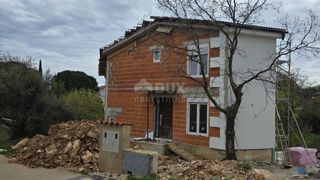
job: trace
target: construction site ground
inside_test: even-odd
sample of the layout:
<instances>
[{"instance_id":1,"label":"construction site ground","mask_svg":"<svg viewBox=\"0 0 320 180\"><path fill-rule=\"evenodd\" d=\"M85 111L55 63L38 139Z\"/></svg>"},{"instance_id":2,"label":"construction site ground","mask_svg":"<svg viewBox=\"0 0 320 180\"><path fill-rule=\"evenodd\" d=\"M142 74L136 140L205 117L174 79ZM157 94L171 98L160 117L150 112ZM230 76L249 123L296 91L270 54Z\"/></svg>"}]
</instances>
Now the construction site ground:
<instances>
[{"instance_id":1,"label":"construction site ground","mask_svg":"<svg viewBox=\"0 0 320 180\"><path fill-rule=\"evenodd\" d=\"M10 159L3 157L5 156L0 156L0 177L7 180L14 180L18 179L31 180L41 179L54 180L77 180L88 179L86 180L95 179L110 179L118 177L119 178L126 179L127 176L125 174L116 176L105 173L95 173L87 175L84 175L80 173L71 172L66 170L62 168L49 169L43 168L30 168L26 166L20 164L10 163L7 161ZM265 169L273 173L277 179L282 180L290 180L292 175L295 171L295 168L287 169L283 169L277 165L253 165L257 168ZM306 179L318 179L315 177L311 177L311 176Z\"/></svg>"},{"instance_id":2,"label":"construction site ground","mask_svg":"<svg viewBox=\"0 0 320 180\"><path fill-rule=\"evenodd\" d=\"M58 124L51 126L47 136L37 135L29 139L27 138L22 140L14 146L16 154L13 158L9 159L1 158L0 163L0 177L5 177L5 179L43 179L42 177L46 177L45 179L79 179L85 178L90 179L127 179L128 174L110 174L106 172L98 172L99 147L98 142L98 133L97 122L93 121L75 121ZM283 169L279 166L263 161L219 161L195 160L188 156L176 156L184 152L177 152L162 156L159 154L157 179L163 180L168 179L234 179L238 180L245 179L264 179L261 177L269 177L269 179L291 179L292 175L296 172L296 168L288 169ZM131 149L140 149L141 147L132 144ZM316 179L314 176L307 179ZM19 163L27 166L17 165Z\"/></svg>"}]
</instances>

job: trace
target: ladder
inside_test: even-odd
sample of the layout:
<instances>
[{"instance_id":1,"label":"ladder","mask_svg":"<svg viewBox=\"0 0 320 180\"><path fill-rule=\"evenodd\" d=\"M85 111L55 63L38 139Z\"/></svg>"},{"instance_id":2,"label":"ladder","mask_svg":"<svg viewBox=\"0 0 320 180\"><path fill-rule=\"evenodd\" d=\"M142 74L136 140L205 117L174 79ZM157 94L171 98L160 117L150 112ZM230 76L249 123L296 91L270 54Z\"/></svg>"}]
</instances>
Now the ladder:
<instances>
[{"instance_id":1,"label":"ladder","mask_svg":"<svg viewBox=\"0 0 320 180\"><path fill-rule=\"evenodd\" d=\"M293 75L291 71L291 53L284 56L282 60L278 59L275 65L276 75L276 141L280 145L283 156L282 166L286 168L291 167L293 164L289 149L291 141L291 134L294 134L298 139L308 155L310 156L307 145L304 138L295 115L293 109L294 104L293 103L294 80ZM288 47L291 48L291 41ZM313 162L316 166L317 166L317 162ZM294 126L297 130L295 131Z\"/></svg>"},{"instance_id":2,"label":"ladder","mask_svg":"<svg viewBox=\"0 0 320 180\"><path fill-rule=\"evenodd\" d=\"M283 155L283 159L282 163L283 167L292 167L292 160L289 152L290 142L292 127L292 115L291 111L292 103L292 84L291 75L292 77L291 70L291 53L285 56L283 60L277 60L276 65L276 110L276 141L280 147ZM291 42L288 46L291 47Z\"/></svg>"},{"instance_id":3,"label":"ladder","mask_svg":"<svg viewBox=\"0 0 320 180\"><path fill-rule=\"evenodd\" d=\"M289 150L289 137L286 133L284 129L283 122L282 124L282 119L277 108L276 107L277 119L277 125L276 129L277 133L277 137L278 141L280 144L283 156L282 166L286 168L292 167L292 159Z\"/></svg>"}]
</instances>

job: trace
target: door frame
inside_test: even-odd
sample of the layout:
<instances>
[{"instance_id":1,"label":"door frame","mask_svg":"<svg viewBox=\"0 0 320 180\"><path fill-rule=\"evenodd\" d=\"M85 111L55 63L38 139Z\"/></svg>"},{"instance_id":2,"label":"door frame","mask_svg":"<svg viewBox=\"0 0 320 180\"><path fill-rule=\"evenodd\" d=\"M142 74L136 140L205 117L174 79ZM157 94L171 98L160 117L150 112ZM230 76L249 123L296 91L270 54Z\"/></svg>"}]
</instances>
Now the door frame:
<instances>
[{"instance_id":1,"label":"door frame","mask_svg":"<svg viewBox=\"0 0 320 180\"><path fill-rule=\"evenodd\" d=\"M173 129L173 97L164 97L158 96L160 97L154 97L154 138L157 139L163 139L170 140L172 139ZM167 138L159 137L159 133L160 133L159 129L159 125L160 109L161 105L160 107L161 99L163 98L170 99L169 101L171 104L171 109L172 107L171 114L171 118L170 127L169 138Z\"/></svg>"}]
</instances>

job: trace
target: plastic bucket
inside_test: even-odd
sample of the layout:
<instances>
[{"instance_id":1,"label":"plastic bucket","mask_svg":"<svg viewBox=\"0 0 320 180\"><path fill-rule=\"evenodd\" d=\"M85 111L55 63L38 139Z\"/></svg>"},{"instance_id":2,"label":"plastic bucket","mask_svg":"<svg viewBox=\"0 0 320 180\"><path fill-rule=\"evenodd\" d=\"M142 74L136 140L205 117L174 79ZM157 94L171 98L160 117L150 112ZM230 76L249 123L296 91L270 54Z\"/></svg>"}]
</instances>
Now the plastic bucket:
<instances>
[{"instance_id":1,"label":"plastic bucket","mask_svg":"<svg viewBox=\"0 0 320 180\"><path fill-rule=\"evenodd\" d=\"M307 175L307 168L305 167L297 167L297 174L302 175Z\"/></svg>"}]
</instances>

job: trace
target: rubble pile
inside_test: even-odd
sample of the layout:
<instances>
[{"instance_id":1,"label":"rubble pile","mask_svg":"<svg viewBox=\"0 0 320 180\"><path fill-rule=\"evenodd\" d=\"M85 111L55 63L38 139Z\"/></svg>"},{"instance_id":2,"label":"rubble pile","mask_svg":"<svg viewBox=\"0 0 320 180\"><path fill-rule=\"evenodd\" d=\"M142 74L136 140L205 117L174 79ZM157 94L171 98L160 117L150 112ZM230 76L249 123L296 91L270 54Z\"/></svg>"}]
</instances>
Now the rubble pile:
<instances>
[{"instance_id":1,"label":"rubble pile","mask_svg":"<svg viewBox=\"0 0 320 180\"><path fill-rule=\"evenodd\" d=\"M98 172L99 147L98 140L98 127L99 121L91 121L84 120L80 121L71 121L53 125L49 129L47 136L41 135L36 135L30 139L28 138L23 139L12 148L16 151L16 156L11 161L20 163L32 167L37 167L52 168L61 167L78 172ZM251 169L251 166L241 166L238 161L221 161L197 160L189 162L185 161L181 157L174 154L167 155L159 155L158 164L158 179L190 179L194 180L201 179L235 179L239 180L244 179L265 179L265 177L272 177L272 174L267 171L256 169ZM137 150L142 149L139 145L131 144L131 149ZM126 173L120 176L127 177Z\"/></svg>"},{"instance_id":2,"label":"rubble pile","mask_svg":"<svg viewBox=\"0 0 320 180\"><path fill-rule=\"evenodd\" d=\"M53 125L49 129L48 136L36 135L30 139L26 138L21 141L12 148L17 151L16 156L11 160L31 167L41 167L48 168L63 167L71 170L80 172L85 171L87 172L98 171L99 148L98 141L98 121L90 121L84 120L82 121L71 121Z\"/></svg>"},{"instance_id":3,"label":"rubble pile","mask_svg":"<svg viewBox=\"0 0 320 180\"><path fill-rule=\"evenodd\" d=\"M190 162L184 161L183 160L175 164L171 164L167 165L163 160L158 168L158 177L163 180L168 179L188 179L192 180L215 179L235 179L239 180L244 179L244 180L249 179L259 179L256 172L250 169L246 171L240 168L237 161L222 161L214 160L216 161L202 160L198 160Z\"/></svg>"}]
</instances>

